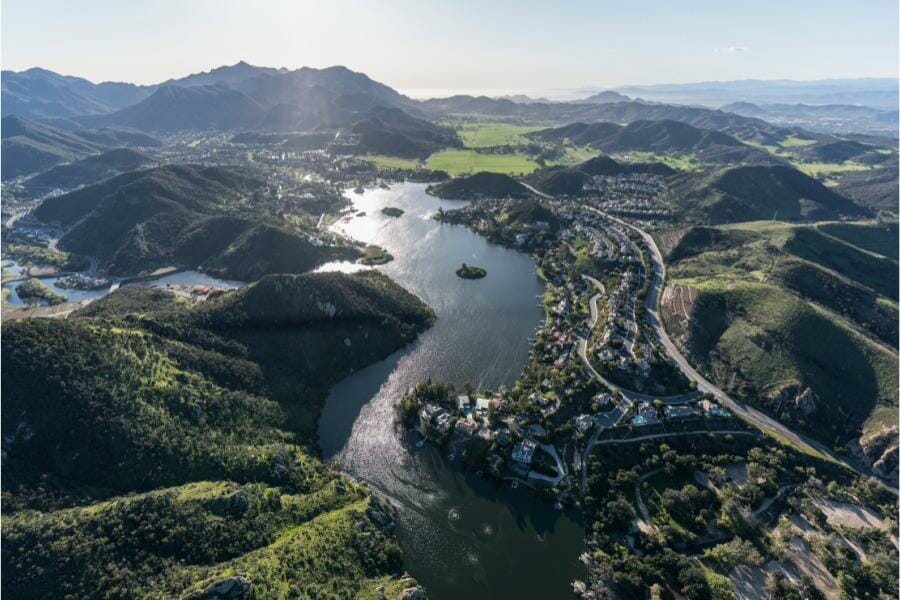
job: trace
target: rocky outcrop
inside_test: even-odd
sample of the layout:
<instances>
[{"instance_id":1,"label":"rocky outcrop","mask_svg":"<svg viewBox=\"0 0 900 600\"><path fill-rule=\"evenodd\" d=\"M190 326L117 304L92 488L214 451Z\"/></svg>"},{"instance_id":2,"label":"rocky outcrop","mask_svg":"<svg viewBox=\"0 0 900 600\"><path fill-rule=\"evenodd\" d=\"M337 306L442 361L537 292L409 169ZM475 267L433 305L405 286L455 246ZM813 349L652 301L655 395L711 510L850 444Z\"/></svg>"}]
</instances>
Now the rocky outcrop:
<instances>
[{"instance_id":1,"label":"rocky outcrop","mask_svg":"<svg viewBox=\"0 0 900 600\"><path fill-rule=\"evenodd\" d=\"M215 581L209 584L202 590L186 595L183 600L241 600L248 597L252 587L250 580L244 574L238 574Z\"/></svg>"},{"instance_id":2,"label":"rocky outcrop","mask_svg":"<svg viewBox=\"0 0 900 600\"><path fill-rule=\"evenodd\" d=\"M367 516L386 534L392 534L396 526L396 511L391 505L384 501L373 495L370 500L369 505L366 511Z\"/></svg>"},{"instance_id":3,"label":"rocky outcrop","mask_svg":"<svg viewBox=\"0 0 900 600\"><path fill-rule=\"evenodd\" d=\"M898 482L898 466L900 466L900 445L898 445L898 426L894 425L868 433L850 445L851 452L861 461L870 466L873 474L877 476L894 482Z\"/></svg>"},{"instance_id":4,"label":"rocky outcrop","mask_svg":"<svg viewBox=\"0 0 900 600\"><path fill-rule=\"evenodd\" d=\"M787 409L789 411L807 418L818 411L818 396L814 393L812 389L797 381L793 381L782 385L770 391L767 395L767 404L773 408L777 412Z\"/></svg>"}]
</instances>

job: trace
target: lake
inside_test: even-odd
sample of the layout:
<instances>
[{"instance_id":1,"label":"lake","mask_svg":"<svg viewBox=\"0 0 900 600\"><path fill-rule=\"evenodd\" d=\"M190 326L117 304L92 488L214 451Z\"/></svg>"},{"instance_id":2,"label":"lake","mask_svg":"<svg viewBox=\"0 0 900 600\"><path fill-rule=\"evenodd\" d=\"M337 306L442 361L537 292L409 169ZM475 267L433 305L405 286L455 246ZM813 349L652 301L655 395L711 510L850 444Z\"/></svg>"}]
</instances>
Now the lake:
<instances>
[{"instance_id":1,"label":"lake","mask_svg":"<svg viewBox=\"0 0 900 600\"><path fill-rule=\"evenodd\" d=\"M577 558L584 549L582 526L577 511L560 511L523 486L516 489L481 478L429 444L417 448L418 436L396 430L394 406L410 386L426 378L448 380L460 386L468 380L483 390L514 383L524 366L534 332L544 319L538 298L545 290L530 256L492 244L464 227L441 224L430 217L441 207L448 211L464 203L437 199L425 194L425 185L409 183L348 195L357 210L367 214L337 221L333 228L361 241L382 246L395 256L395 260L378 268L434 308L439 320L407 348L350 376L336 385L327 401L320 422L320 441L325 457L391 500L398 509L398 538L403 549L406 569L424 585L432 599L569 598L571 580L585 576ZM487 269L486 279L464 280L454 274L462 262ZM383 207L398 207L406 212L397 218L380 213ZM354 270L355 266L332 264L325 269Z\"/></svg>"}]
</instances>

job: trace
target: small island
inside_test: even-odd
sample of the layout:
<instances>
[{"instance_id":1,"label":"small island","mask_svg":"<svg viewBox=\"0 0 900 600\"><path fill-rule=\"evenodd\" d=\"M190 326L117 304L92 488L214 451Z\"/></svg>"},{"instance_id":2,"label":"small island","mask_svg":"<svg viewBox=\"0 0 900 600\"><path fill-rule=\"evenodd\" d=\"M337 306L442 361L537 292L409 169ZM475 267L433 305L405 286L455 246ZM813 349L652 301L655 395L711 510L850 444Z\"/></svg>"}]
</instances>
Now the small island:
<instances>
[{"instance_id":1,"label":"small island","mask_svg":"<svg viewBox=\"0 0 900 600\"><path fill-rule=\"evenodd\" d=\"M468 279L479 279L484 277L488 274L485 269L479 267L467 265L466 263L462 263L461 267L456 270L456 275L461 278Z\"/></svg>"},{"instance_id":2,"label":"small island","mask_svg":"<svg viewBox=\"0 0 900 600\"><path fill-rule=\"evenodd\" d=\"M66 297L56 292L36 278L30 278L16 286L15 290L21 300L28 304L35 304L43 302L49 305L63 304L66 300Z\"/></svg>"},{"instance_id":3,"label":"small island","mask_svg":"<svg viewBox=\"0 0 900 600\"><path fill-rule=\"evenodd\" d=\"M373 266L385 264L393 260L394 258L391 254L379 246L371 245L365 248L365 254L358 262L363 265L369 266Z\"/></svg>"},{"instance_id":4,"label":"small island","mask_svg":"<svg viewBox=\"0 0 900 600\"><path fill-rule=\"evenodd\" d=\"M382 213L388 216L395 217L400 217L405 211L399 208L395 207L385 207L381 209Z\"/></svg>"}]
</instances>

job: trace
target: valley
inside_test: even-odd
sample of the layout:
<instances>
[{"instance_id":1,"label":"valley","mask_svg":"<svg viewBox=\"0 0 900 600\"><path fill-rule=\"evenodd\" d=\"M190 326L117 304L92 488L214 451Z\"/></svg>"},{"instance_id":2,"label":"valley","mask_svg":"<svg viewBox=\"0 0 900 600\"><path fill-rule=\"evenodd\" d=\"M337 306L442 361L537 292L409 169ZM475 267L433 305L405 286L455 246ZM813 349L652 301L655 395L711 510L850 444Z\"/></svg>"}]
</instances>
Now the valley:
<instances>
[{"instance_id":1,"label":"valley","mask_svg":"<svg viewBox=\"0 0 900 600\"><path fill-rule=\"evenodd\" d=\"M155 84L95 83L41 69L3 72L2 229L3 591L12 597L347 598L668 598L885 598L896 594L898 450L898 142L881 127L884 109L799 108L760 99L720 106L658 101L610 90L565 100L460 95L416 100L349 67L269 68L241 62Z\"/></svg>"}]
</instances>

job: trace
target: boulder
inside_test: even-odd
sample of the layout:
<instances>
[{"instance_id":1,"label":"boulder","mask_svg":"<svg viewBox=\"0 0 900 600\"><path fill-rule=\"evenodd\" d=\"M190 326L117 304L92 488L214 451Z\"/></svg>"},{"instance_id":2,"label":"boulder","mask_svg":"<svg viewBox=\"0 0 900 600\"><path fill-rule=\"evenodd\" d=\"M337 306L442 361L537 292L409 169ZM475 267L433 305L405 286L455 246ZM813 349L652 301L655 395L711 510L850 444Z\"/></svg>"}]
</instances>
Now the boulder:
<instances>
[{"instance_id":1,"label":"boulder","mask_svg":"<svg viewBox=\"0 0 900 600\"><path fill-rule=\"evenodd\" d=\"M203 590L191 593L184 597L184 600L241 600L248 597L252 586L249 579L244 574L238 574L215 581L206 586Z\"/></svg>"}]
</instances>

